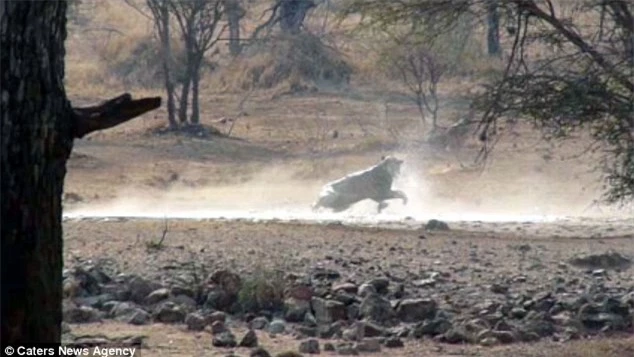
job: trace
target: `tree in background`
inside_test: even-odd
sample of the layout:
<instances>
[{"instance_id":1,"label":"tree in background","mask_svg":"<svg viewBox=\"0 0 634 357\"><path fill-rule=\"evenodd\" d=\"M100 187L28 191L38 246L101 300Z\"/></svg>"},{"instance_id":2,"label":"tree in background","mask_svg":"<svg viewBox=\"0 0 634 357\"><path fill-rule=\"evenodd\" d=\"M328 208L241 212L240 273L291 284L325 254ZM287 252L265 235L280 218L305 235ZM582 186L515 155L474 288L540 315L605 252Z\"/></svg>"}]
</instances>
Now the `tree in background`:
<instances>
[{"instance_id":1,"label":"tree in background","mask_svg":"<svg viewBox=\"0 0 634 357\"><path fill-rule=\"evenodd\" d=\"M1 178L0 182L1 208L1 257L2 305L1 340L4 346L16 346L37 343L61 343L63 246L62 233L62 195L67 162L75 140L95 131L115 126L160 106L161 98L133 100L128 93L96 106L81 108L72 108L63 88L67 1L0 1L0 33L2 50L0 54L1 92Z\"/></svg>"},{"instance_id":2,"label":"tree in background","mask_svg":"<svg viewBox=\"0 0 634 357\"><path fill-rule=\"evenodd\" d=\"M170 16L170 8L169 4L170 0L147 0L146 3L151 12L153 21L155 26L155 32L158 37L161 48L160 50L161 54L164 80L164 84L166 91L167 102L168 120L170 129L175 129L179 126L176 117L176 110L174 98L175 87L173 77L172 69L173 57L171 45Z\"/></svg>"},{"instance_id":3,"label":"tree in background","mask_svg":"<svg viewBox=\"0 0 634 357\"><path fill-rule=\"evenodd\" d=\"M527 118L548 138L566 138L579 129L587 130L594 140L590 147L603 154L602 166L607 184L605 197L608 202L623 202L634 198L634 3L627 0L585 0L555 3L551 0L502 0L497 3L507 17L507 28L512 36L512 45L502 73L486 83L484 94L475 99L477 107L483 113L479 129L480 137L483 143L480 159L486 158L498 139L498 124L505 118ZM440 34L452 31L466 13L481 17L482 23L486 23L488 0L414 0L391 2L376 0L352 0L347 2L344 14L362 14L365 25L381 28L411 26L414 18L422 24L419 35L431 41ZM558 6L570 6L570 16L564 17ZM530 55L537 51L543 53L539 59Z\"/></svg>"},{"instance_id":4,"label":"tree in background","mask_svg":"<svg viewBox=\"0 0 634 357\"><path fill-rule=\"evenodd\" d=\"M171 10L177 21L185 47L186 65L182 86L179 109L179 118L181 122L187 122L187 110L190 86L192 94L192 112L189 120L191 124L200 124L199 91L201 69L205 56L218 42L227 25L221 23L225 10L225 0L189 0L187 1L170 1Z\"/></svg>"},{"instance_id":5,"label":"tree in background","mask_svg":"<svg viewBox=\"0 0 634 357\"><path fill-rule=\"evenodd\" d=\"M229 31L229 49L232 56L238 56L241 52L242 48L240 35L240 22L242 18L246 15L246 11L242 6L240 0L225 0L225 9Z\"/></svg>"}]
</instances>

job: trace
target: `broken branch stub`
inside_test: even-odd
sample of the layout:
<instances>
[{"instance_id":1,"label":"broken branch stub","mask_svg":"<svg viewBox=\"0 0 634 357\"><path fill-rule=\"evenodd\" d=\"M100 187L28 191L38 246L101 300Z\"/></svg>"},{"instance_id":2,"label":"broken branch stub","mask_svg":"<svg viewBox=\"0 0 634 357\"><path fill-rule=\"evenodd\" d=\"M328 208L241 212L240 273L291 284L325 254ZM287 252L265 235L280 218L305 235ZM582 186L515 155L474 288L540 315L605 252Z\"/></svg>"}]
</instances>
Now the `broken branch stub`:
<instances>
[{"instance_id":1,"label":"broken branch stub","mask_svg":"<svg viewBox=\"0 0 634 357\"><path fill-rule=\"evenodd\" d=\"M79 108L73 108L75 116L75 128L73 134L75 138L81 138L92 132L107 129L113 127L160 107L161 103L161 97L155 97L133 100L131 94L126 93L95 106Z\"/></svg>"}]
</instances>

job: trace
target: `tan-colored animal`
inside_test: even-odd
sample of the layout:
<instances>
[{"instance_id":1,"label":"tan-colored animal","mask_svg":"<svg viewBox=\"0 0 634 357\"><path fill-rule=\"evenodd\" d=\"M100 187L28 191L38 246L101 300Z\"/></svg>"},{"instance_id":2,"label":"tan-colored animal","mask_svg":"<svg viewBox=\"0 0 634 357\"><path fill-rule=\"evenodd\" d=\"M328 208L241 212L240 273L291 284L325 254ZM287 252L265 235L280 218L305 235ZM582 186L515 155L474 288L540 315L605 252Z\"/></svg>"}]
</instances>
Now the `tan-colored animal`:
<instances>
[{"instance_id":1,"label":"tan-colored animal","mask_svg":"<svg viewBox=\"0 0 634 357\"><path fill-rule=\"evenodd\" d=\"M380 213L387 205L386 200L393 199L401 199L404 205L407 204L408 199L404 192L397 190L392 190L393 180L399 175L403 161L391 156L382 158L380 163L365 170L353 173L335 181L331 182L324 186L317 201L313 205L313 209L326 208L339 212L349 209L354 204L363 200L368 199L372 200L378 203L378 212Z\"/></svg>"}]
</instances>

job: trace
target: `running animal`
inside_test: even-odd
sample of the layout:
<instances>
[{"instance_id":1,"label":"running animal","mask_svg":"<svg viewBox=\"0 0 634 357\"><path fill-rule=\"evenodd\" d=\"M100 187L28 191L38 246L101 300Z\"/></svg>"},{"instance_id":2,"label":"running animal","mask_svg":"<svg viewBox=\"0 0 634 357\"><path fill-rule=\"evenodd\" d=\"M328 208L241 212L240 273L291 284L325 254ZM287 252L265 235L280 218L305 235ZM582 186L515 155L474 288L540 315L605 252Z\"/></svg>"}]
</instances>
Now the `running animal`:
<instances>
[{"instance_id":1,"label":"running animal","mask_svg":"<svg viewBox=\"0 0 634 357\"><path fill-rule=\"evenodd\" d=\"M378 203L378 214L388 205L385 201L391 199L402 199L404 205L406 205L408 200L407 196L402 191L396 190L392 190L393 181L400 172L403 161L391 156L383 157L380 163L365 170L350 174L338 180L329 183L323 187L318 200L313 205L313 211L321 207L330 209L334 212L340 212L346 210L356 203L366 199L372 200Z\"/></svg>"}]
</instances>

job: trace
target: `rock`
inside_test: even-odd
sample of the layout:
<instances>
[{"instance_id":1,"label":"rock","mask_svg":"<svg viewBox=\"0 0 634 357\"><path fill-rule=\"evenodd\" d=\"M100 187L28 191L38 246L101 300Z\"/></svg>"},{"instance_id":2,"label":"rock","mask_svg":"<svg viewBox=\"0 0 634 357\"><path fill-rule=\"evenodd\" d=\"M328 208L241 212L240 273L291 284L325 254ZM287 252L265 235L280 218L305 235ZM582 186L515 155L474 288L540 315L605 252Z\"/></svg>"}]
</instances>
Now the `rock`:
<instances>
[{"instance_id":1,"label":"rock","mask_svg":"<svg viewBox=\"0 0 634 357\"><path fill-rule=\"evenodd\" d=\"M369 295L370 294L376 294L377 292L376 288L371 284L365 283L360 286L358 290L358 296L362 298L363 298Z\"/></svg>"},{"instance_id":2,"label":"rock","mask_svg":"<svg viewBox=\"0 0 634 357\"><path fill-rule=\"evenodd\" d=\"M238 294L242 286L242 280L239 275L235 273L228 270L219 270L211 274L207 282L220 286L224 292L231 296L237 297Z\"/></svg>"},{"instance_id":3,"label":"rock","mask_svg":"<svg viewBox=\"0 0 634 357\"><path fill-rule=\"evenodd\" d=\"M342 291L348 294L353 294L353 295L357 294L358 290L358 286L356 284L350 283L343 283L335 285L332 287L332 291L336 293Z\"/></svg>"},{"instance_id":4,"label":"rock","mask_svg":"<svg viewBox=\"0 0 634 357\"><path fill-rule=\"evenodd\" d=\"M182 308L183 310L187 312L191 312L196 310L197 305L196 301L192 298L186 295L171 295L167 300Z\"/></svg>"},{"instance_id":5,"label":"rock","mask_svg":"<svg viewBox=\"0 0 634 357\"><path fill-rule=\"evenodd\" d=\"M303 321L306 314L310 311L311 305L310 301L301 300L290 298L285 300L285 308L286 312L284 317L286 321L295 323Z\"/></svg>"},{"instance_id":6,"label":"rock","mask_svg":"<svg viewBox=\"0 0 634 357\"><path fill-rule=\"evenodd\" d=\"M307 326L312 327L316 327L318 324L315 316L310 312L306 312L306 313L304 316L303 323Z\"/></svg>"},{"instance_id":7,"label":"rock","mask_svg":"<svg viewBox=\"0 0 634 357\"><path fill-rule=\"evenodd\" d=\"M412 335L416 338L420 338L424 336L433 336L442 335L451 329L452 323L447 319L443 317L437 317L432 320L425 321L417 325L412 331Z\"/></svg>"},{"instance_id":8,"label":"rock","mask_svg":"<svg viewBox=\"0 0 634 357\"><path fill-rule=\"evenodd\" d=\"M400 302L396 311L399 319L405 322L418 322L426 319L430 319L434 317L438 307L436 301L429 299L405 299Z\"/></svg>"},{"instance_id":9,"label":"rock","mask_svg":"<svg viewBox=\"0 0 634 357\"><path fill-rule=\"evenodd\" d=\"M74 304L71 303L67 304L63 304L63 321L70 323L90 323L100 321L102 315L100 311L91 307L85 306L77 306Z\"/></svg>"},{"instance_id":10,"label":"rock","mask_svg":"<svg viewBox=\"0 0 634 357\"><path fill-rule=\"evenodd\" d=\"M442 335L442 341L452 344L465 343L469 342L469 338L465 330L459 327L452 327L446 332Z\"/></svg>"},{"instance_id":11,"label":"rock","mask_svg":"<svg viewBox=\"0 0 634 357\"><path fill-rule=\"evenodd\" d=\"M380 326L369 321L359 321L356 323L362 331L364 337L377 337L384 336L386 333L385 329Z\"/></svg>"},{"instance_id":12,"label":"rock","mask_svg":"<svg viewBox=\"0 0 634 357\"><path fill-rule=\"evenodd\" d=\"M147 312L144 310L140 309L136 309L136 310L133 314L129 315L127 319L124 321L132 325L145 325L149 323L150 323L151 315Z\"/></svg>"},{"instance_id":13,"label":"rock","mask_svg":"<svg viewBox=\"0 0 634 357\"><path fill-rule=\"evenodd\" d=\"M569 263L574 266L589 269L623 270L629 268L632 263L631 259L620 254L620 253L613 251L609 251L602 253L578 255L570 259Z\"/></svg>"},{"instance_id":14,"label":"rock","mask_svg":"<svg viewBox=\"0 0 634 357\"><path fill-rule=\"evenodd\" d=\"M155 290L147 295L145 299L145 303L151 305L155 304L162 301L166 299L170 296L170 290L166 288L162 288Z\"/></svg>"},{"instance_id":15,"label":"rock","mask_svg":"<svg viewBox=\"0 0 634 357\"><path fill-rule=\"evenodd\" d=\"M338 355L358 355L358 352L353 344L344 342L342 343L338 343L335 347L335 351L336 351Z\"/></svg>"},{"instance_id":16,"label":"rock","mask_svg":"<svg viewBox=\"0 0 634 357\"><path fill-rule=\"evenodd\" d=\"M300 337L317 337L318 333L318 329L315 325L315 327L311 326L305 326L301 325L296 327L296 331L300 334Z\"/></svg>"},{"instance_id":17,"label":"rock","mask_svg":"<svg viewBox=\"0 0 634 357\"><path fill-rule=\"evenodd\" d=\"M486 337L482 339L481 339L479 343L483 346L488 347L494 346L498 344L499 342L497 338L495 337Z\"/></svg>"},{"instance_id":18,"label":"rock","mask_svg":"<svg viewBox=\"0 0 634 357\"><path fill-rule=\"evenodd\" d=\"M494 338L496 343L499 342L506 344L512 343L516 341L516 337L515 336L511 331L506 331L495 330L491 331L491 337L488 338Z\"/></svg>"},{"instance_id":19,"label":"rock","mask_svg":"<svg viewBox=\"0 0 634 357\"><path fill-rule=\"evenodd\" d=\"M203 316L199 313L190 313L186 315L185 320L185 324L187 325L187 329L193 331L200 331L204 330L207 324L207 321L204 316Z\"/></svg>"},{"instance_id":20,"label":"rock","mask_svg":"<svg viewBox=\"0 0 634 357\"><path fill-rule=\"evenodd\" d=\"M184 310L180 307L171 302L164 302L156 309L154 313L154 317L155 321L165 323L176 323L183 322L185 318L186 314Z\"/></svg>"},{"instance_id":21,"label":"rock","mask_svg":"<svg viewBox=\"0 0 634 357\"><path fill-rule=\"evenodd\" d=\"M335 347L332 343L328 342L326 342L323 347L323 350L329 352L331 352L336 351Z\"/></svg>"},{"instance_id":22,"label":"rock","mask_svg":"<svg viewBox=\"0 0 634 357\"><path fill-rule=\"evenodd\" d=\"M208 324L210 325L217 321L223 322L223 323L227 321L227 316L225 312L219 311L214 311L206 317L207 323Z\"/></svg>"},{"instance_id":23,"label":"rock","mask_svg":"<svg viewBox=\"0 0 634 357\"><path fill-rule=\"evenodd\" d=\"M219 334L228 331L223 321L216 321L211 324L211 330L212 334Z\"/></svg>"},{"instance_id":24,"label":"rock","mask_svg":"<svg viewBox=\"0 0 634 357\"><path fill-rule=\"evenodd\" d=\"M430 219L425 226L425 230L428 231L446 231L450 230L448 224L442 221L434 219Z\"/></svg>"},{"instance_id":25,"label":"rock","mask_svg":"<svg viewBox=\"0 0 634 357\"><path fill-rule=\"evenodd\" d=\"M527 312L524 308L520 307L513 307L510 312L510 316L517 319L521 319L525 317L527 313Z\"/></svg>"},{"instance_id":26,"label":"rock","mask_svg":"<svg viewBox=\"0 0 634 357\"><path fill-rule=\"evenodd\" d=\"M269 324L268 329L269 333L277 334L281 334L285 332L286 330L286 325L285 321L279 319L275 319Z\"/></svg>"},{"instance_id":27,"label":"rock","mask_svg":"<svg viewBox=\"0 0 634 357\"><path fill-rule=\"evenodd\" d=\"M251 329L260 330L266 329L268 327L269 323L268 319L266 317L260 316L261 317L257 317L250 321L249 325Z\"/></svg>"},{"instance_id":28,"label":"rock","mask_svg":"<svg viewBox=\"0 0 634 357\"><path fill-rule=\"evenodd\" d=\"M111 301L117 300L117 298L114 294L108 293L100 294L95 296L81 297L75 298L73 301L78 305L88 306L93 308L102 309L105 304Z\"/></svg>"},{"instance_id":29,"label":"rock","mask_svg":"<svg viewBox=\"0 0 634 357\"><path fill-rule=\"evenodd\" d=\"M355 303L348 305L346 308L346 313L347 319L353 321L358 319L360 314L359 310L360 304L356 303Z\"/></svg>"},{"instance_id":30,"label":"rock","mask_svg":"<svg viewBox=\"0 0 634 357\"><path fill-rule=\"evenodd\" d=\"M365 339L363 340L358 342L354 345L356 350L359 352L374 353L380 352L381 350L381 346L379 340L375 339Z\"/></svg>"},{"instance_id":31,"label":"rock","mask_svg":"<svg viewBox=\"0 0 634 357\"><path fill-rule=\"evenodd\" d=\"M258 347L251 351L252 352L248 355L251 357L271 357L270 353L268 351L261 347Z\"/></svg>"},{"instance_id":32,"label":"rock","mask_svg":"<svg viewBox=\"0 0 634 357\"><path fill-rule=\"evenodd\" d=\"M317 267L315 268L314 268L310 274L311 280L335 280L340 279L341 275L338 271L331 269Z\"/></svg>"},{"instance_id":33,"label":"rock","mask_svg":"<svg viewBox=\"0 0 634 357\"><path fill-rule=\"evenodd\" d=\"M317 339L312 338L304 341L301 341L298 350L300 353L313 354L319 354L320 352L320 348L319 343Z\"/></svg>"},{"instance_id":34,"label":"rock","mask_svg":"<svg viewBox=\"0 0 634 357\"><path fill-rule=\"evenodd\" d=\"M360 316L366 318L370 320L378 323L382 323L393 317L393 312L391 304L388 300L382 297L377 294L370 294L363 299L359 308Z\"/></svg>"},{"instance_id":35,"label":"rock","mask_svg":"<svg viewBox=\"0 0 634 357\"><path fill-rule=\"evenodd\" d=\"M340 320L345 320L347 316L346 306L342 303L338 301L332 300L326 300L318 297L314 297L311 301L311 306L314 312L317 323L322 324L328 324Z\"/></svg>"},{"instance_id":36,"label":"rock","mask_svg":"<svg viewBox=\"0 0 634 357\"><path fill-rule=\"evenodd\" d=\"M227 348L232 348L237 346L237 343L235 337L229 330L216 334L214 334L212 340L212 345L216 347Z\"/></svg>"},{"instance_id":37,"label":"rock","mask_svg":"<svg viewBox=\"0 0 634 357\"><path fill-rule=\"evenodd\" d=\"M402 348L404 347L404 343L403 342L400 338L396 337L391 337L387 339L386 338L384 345L387 348Z\"/></svg>"},{"instance_id":38,"label":"rock","mask_svg":"<svg viewBox=\"0 0 634 357\"><path fill-rule=\"evenodd\" d=\"M253 348L258 346L258 340L257 335L254 331L250 329L243 337L240 342L239 345L241 347Z\"/></svg>"},{"instance_id":39,"label":"rock","mask_svg":"<svg viewBox=\"0 0 634 357\"><path fill-rule=\"evenodd\" d=\"M280 353L279 353L275 356L278 357L303 357L300 353L293 351L285 351Z\"/></svg>"},{"instance_id":40,"label":"rock","mask_svg":"<svg viewBox=\"0 0 634 357\"><path fill-rule=\"evenodd\" d=\"M153 283L139 276L132 276L127 283L127 287L130 292L130 299L135 302L140 304L145 302L146 297L151 293L156 290L160 288L159 284Z\"/></svg>"},{"instance_id":41,"label":"rock","mask_svg":"<svg viewBox=\"0 0 634 357\"><path fill-rule=\"evenodd\" d=\"M509 289L509 287L508 286L504 284L495 283L491 285L490 290L492 292L496 294L504 294L508 293Z\"/></svg>"},{"instance_id":42,"label":"rock","mask_svg":"<svg viewBox=\"0 0 634 357\"><path fill-rule=\"evenodd\" d=\"M366 283L373 286L378 294L387 294L389 290L389 286L390 282L388 278L383 277L379 277L373 279Z\"/></svg>"}]
</instances>

